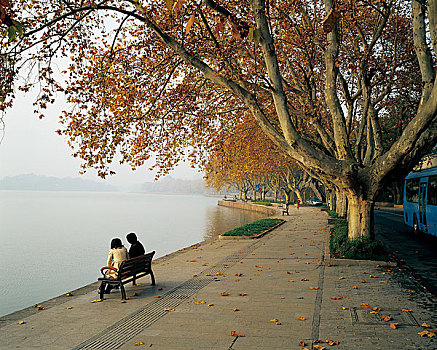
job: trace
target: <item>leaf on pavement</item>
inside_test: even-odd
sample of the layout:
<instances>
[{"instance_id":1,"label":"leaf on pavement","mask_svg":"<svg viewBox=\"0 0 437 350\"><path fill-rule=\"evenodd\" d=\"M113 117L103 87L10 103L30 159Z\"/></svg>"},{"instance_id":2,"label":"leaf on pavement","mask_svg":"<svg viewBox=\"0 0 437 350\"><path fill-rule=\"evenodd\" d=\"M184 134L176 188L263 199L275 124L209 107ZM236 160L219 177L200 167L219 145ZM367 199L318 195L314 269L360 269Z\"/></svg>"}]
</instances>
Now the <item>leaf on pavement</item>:
<instances>
[{"instance_id":1,"label":"leaf on pavement","mask_svg":"<svg viewBox=\"0 0 437 350\"><path fill-rule=\"evenodd\" d=\"M236 331L231 331L231 336L237 337L242 336L244 335L241 334L237 334Z\"/></svg>"},{"instance_id":2,"label":"leaf on pavement","mask_svg":"<svg viewBox=\"0 0 437 350\"><path fill-rule=\"evenodd\" d=\"M381 315L380 318L385 321L388 322L388 321L392 320L391 316L385 315Z\"/></svg>"},{"instance_id":3,"label":"leaf on pavement","mask_svg":"<svg viewBox=\"0 0 437 350\"><path fill-rule=\"evenodd\" d=\"M399 325L399 323L390 323L390 326L389 327L393 329L397 329L397 328Z\"/></svg>"}]
</instances>

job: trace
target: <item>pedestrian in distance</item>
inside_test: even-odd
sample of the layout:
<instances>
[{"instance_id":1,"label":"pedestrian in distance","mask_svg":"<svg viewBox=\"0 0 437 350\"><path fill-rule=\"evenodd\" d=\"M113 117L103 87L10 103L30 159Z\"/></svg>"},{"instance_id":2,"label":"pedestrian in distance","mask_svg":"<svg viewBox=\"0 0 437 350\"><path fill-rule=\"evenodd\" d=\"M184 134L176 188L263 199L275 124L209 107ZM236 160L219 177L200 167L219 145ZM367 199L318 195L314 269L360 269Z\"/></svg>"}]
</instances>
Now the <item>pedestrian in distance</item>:
<instances>
[{"instance_id":1,"label":"pedestrian in distance","mask_svg":"<svg viewBox=\"0 0 437 350\"><path fill-rule=\"evenodd\" d=\"M135 233L131 231L126 237L127 241L131 244L131 246L129 250L129 256L130 258L134 258L145 254L145 250L143 245L139 242Z\"/></svg>"}]
</instances>

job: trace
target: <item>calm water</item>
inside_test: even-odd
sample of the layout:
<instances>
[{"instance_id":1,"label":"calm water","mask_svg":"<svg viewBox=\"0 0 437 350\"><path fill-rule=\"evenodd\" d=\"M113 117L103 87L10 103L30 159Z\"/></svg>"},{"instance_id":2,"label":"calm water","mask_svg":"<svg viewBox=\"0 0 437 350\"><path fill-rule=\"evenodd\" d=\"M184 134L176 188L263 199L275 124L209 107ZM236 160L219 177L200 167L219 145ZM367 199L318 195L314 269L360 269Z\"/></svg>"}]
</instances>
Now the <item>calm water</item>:
<instances>
[{"instance_id":1,"label":"calm water","mask_svg":"<svg viewBox=\"0 0 437 350\"><path fill-rule=\"evenodd\" d=\"M261 214L217 206L217 198L201 196L121 193L49 192L32 192L0 191L0 224L1 260L0 279L9 283L0 283L0 316L15 311L96 281L101 267L105 266L111 238L118 237L128 246L125 236L130 232L135 232L147 251L155 250L158 257L224 232L230 229L261 218Z\"/></svg>"}]
</instances>

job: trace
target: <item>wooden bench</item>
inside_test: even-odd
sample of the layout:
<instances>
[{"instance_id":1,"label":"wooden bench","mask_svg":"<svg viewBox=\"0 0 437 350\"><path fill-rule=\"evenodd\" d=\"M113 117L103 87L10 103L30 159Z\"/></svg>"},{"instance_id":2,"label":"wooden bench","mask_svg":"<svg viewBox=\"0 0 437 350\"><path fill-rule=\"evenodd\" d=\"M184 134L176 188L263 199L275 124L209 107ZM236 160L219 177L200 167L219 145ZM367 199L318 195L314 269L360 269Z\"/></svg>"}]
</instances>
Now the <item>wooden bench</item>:
<instances>
[{"instance_id":1,"label":"wooden bench","mask_svg":"<svg viewBox=\"0 0 437 350\"><path fill-rule=\"evenodd\" d=\"M132 281L134 286L137 279L147 275L151 275L152 285L155 285L155 280L151 265L152 265L152 259L156 251L151 252L122 262L118 270L112 267L104 267L100 270L103 275L104 276L97 279L101 282L99 290L100 299L102 299L107 285L114 286L119 286L120 290L121 290L122 300L126 300L126 295L124 285ZM107 278L106 273L110 270L117 271L117 278Z\"/></svg>"}]
</instances>

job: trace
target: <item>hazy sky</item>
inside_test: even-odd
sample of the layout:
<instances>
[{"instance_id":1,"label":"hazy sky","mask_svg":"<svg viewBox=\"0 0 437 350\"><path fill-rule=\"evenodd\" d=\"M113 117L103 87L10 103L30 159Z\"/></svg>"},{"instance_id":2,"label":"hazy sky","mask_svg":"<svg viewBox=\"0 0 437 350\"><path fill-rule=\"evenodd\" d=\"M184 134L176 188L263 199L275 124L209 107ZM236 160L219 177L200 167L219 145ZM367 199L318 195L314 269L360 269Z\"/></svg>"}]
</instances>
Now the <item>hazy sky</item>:
<instances>
[{"instance_id":1,"label":"hazy sky","mask_svg":"<svg viewBox=\"0 0 437 350\"><path fill-rule=\"evenodd\" d=\"M84 176L77 175L80 169L81 160L71 156L72 150L68 148L66 140L54 132L60 128L57 117L65 107L63 99L59 98L57 103L49 108L46 118L41 120L33 112L34 108L33 103L34 97L29 94L17 98L12 109L7 111L4 118L5 124L5 134L0 146L0 179L6 176L34 173L33 174L60 177L79 177L99 181L101 180L91 168ZM113 185L120 186L137 184L154 180L154 175L145 165L133 172L128 165L114 167L117 174L107 178L106 182ZM188 164L184 163L173 171L170 176L184 179L201 178L201 174L190 168Z\"/></svg>"}]
</instances>

